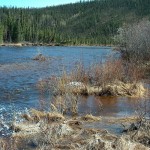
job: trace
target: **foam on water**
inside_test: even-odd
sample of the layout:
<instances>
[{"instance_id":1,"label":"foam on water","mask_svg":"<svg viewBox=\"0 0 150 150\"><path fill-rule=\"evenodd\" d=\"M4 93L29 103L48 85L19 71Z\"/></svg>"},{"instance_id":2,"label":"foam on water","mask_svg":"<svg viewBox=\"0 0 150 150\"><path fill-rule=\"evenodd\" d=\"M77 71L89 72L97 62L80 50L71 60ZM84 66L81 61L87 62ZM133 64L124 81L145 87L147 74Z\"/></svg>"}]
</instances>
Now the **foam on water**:
<instances>
[{"instance_id":1,"label":"foam on water","mask_svg":"<svg viewBox=\"0 0 150 150\"><path fill-rule=\"evenodd\" d=\"M0 104L0 136L8 136L12 134L12 130L10 128L12 124L14 121L19 122L23 121L23 118L21 118L21 114L28 113L29 111L29 109L25 107L26 108L20 108L11 104L9 105Z\"/></svg>"}]
</instances>

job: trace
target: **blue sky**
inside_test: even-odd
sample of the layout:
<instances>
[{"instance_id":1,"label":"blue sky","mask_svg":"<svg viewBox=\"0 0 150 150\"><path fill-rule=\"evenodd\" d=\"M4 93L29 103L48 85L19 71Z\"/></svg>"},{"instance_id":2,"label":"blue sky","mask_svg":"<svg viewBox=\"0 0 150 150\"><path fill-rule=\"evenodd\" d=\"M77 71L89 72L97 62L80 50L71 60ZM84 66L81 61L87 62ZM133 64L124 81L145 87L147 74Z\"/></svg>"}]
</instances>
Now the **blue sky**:
<instances>
[{"instance_id":1,"label":"blue sky","mask_svg":"<svg viewBox=\"0 0 150 150\"><path fill-rule=\"evenodd\" d=\"M7 7L11 6L24 7L41 7L50 6L62 4L73 3L80 1L81 0L0 0L0 6L9 6Z\"/></svg>"}]
</instances>

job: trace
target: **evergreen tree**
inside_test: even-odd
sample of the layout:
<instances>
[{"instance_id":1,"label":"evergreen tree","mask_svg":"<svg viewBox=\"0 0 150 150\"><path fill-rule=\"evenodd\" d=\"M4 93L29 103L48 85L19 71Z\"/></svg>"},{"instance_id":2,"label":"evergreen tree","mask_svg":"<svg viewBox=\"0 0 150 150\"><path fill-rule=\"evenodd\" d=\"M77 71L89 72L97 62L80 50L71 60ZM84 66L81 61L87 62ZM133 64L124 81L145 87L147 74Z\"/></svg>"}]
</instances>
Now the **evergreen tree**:
<instances>
[{"instance_id":1,"label":"evergreen tree","mask_svg":"<svg viewBox=\"0 0 150 150\"><path fill-rule=\"evenodd\" d=\"M81 0L80 2L74 4L70 4L51 7L41 8L12 8L14 7L8 8L4 7L0 8L0 42L22 42L47 43L55 43L76 44L74 45L85 44L93 45L96 44L113 44L113 38L119 28L125 23L129 23L136 22L144 18L150 18L150 10L149 8L150 4L150 0L97 0L85 1Z\"/></svg>"},{"instance_id":2,"label":"evergreen tree","mask_svg":"<svg viewBox=\"0 0 150 150\"><path fill-rule=\"evenodd\" d=\"M0 44L4 43L3 42L3 28L0 24Z\"/></svg>"}]
</instances>

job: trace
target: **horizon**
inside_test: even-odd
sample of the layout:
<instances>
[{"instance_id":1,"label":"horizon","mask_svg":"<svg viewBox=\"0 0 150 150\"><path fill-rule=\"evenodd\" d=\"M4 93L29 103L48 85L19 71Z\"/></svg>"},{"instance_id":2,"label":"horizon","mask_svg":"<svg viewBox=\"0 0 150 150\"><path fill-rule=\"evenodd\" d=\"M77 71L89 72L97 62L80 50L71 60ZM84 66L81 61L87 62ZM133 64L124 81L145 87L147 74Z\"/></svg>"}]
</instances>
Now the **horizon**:
<instances>
[{"instance_id":1,"label":"horizon","mask_svg":"<svg viewBox=\"0 0 150 150\"><path fill-rule=\"evenodd\" d=\"M0 7L10 7L25 8L29 8L27 7L32 8L39 8L48 7L52 6L63 5L67 4L80 2L80 0L63 0L59 1L49 0L41 0L43 1L39 0L34 1L36 0L24 0L20 2L20 0L6 0L8 1L4 0L1 0L0 5Z\"/></svg>"}]
</instances>

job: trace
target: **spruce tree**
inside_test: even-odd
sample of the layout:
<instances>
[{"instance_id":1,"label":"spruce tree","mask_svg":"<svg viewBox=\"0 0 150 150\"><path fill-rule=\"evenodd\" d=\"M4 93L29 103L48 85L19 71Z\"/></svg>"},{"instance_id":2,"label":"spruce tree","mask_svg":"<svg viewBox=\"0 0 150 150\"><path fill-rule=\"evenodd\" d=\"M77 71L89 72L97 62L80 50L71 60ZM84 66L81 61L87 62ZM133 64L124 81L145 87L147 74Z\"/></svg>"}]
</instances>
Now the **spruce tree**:
<instances>
[{"instance_id":1,"label":"spruce tree","mask_svg":"<svg viewBox=\"0 0 150 150\"><path fill-rule=\"evenodd\" d=\"M0 26L0 44L4 43L3 42L3 28L1 24Z\"/></svg>"}]
</instances>

